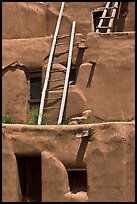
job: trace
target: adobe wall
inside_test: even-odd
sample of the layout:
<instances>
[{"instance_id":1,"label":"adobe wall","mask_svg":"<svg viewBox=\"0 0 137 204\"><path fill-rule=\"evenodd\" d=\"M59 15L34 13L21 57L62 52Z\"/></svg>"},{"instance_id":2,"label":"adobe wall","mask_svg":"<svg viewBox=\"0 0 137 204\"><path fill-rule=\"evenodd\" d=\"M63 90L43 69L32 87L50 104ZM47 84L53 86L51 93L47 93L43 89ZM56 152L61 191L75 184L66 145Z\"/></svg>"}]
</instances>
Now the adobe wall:
<instances>
[{"instance_id":1,"label":"adobe wall","mask_svg":"<svg viewBox=\"0 0 137 204\"><path fill-rule=\"evenodd\" d=\"M89 33L86 39L86 48L83 57L83 62L78 70L78 76L77 80L76 85L81 91L89 104L94 116L106 121L116 120L120 120L127 121L133 119L135 115L135 59L135 33L130 33L117 33L105 34Z\"/></svg>"},{"instance_id":2,"label":"adobe wall","mask_svg":"<svg viewBox=\"0 0 137 204\"><path fill-rule=\"evenodd\" d=\"M77 71L77 76L76 85L69 85L69 94L66 109L66 119L75 114L81 113L85 110L90 109L92 112L92 118L99 119L102 121L129 121L134 119L135 115L135 82L134 78L135 74L135 51L134 53L135 36L135 32L127 32L123 33L114 33L108 34L88 33L85 44L85 48L79 48L82 38L82 34L76 34L75 40L78 44L74 48L72 62L76 67ZM42 38L13 40L3 40L2 46L3 52L2 60L3 66L3 84L2 88L3 98L3 114L10 113L14 118L13 107L18 106L18 120L22 119L28 108L26 103L29 90L27 90L25 75L21 69L24 65L24 72L28 69L37 69L42 68L42 80L44 81L46 67L50 50L52 39L51 37ZM58 63L67 62L68 52L66 54L67 46L63 46L58 48L58 52L63 52L59 56L55 56L56 67L60 65ZM25 91L24 100L25 100L24 107L24 111L22 108L22 102L18 98L18 92L23 90ZM13 99L9 105L8 101L9 97ZM49 112L49 115L56 117L54 113ZM14 87L16 83L19 84L18 89ZM75 92L75 104L74 101L74 94ZM14 72L17 68L19 71ZM15 66L13 62L17 62ZM13 65L8 66L8 65L13 63ZM10 81L7 82L7 77ZM10 82L11 86L8 85ZM13 74L16 73L16 76Z\"/></svg>"},{"instance_id":3,"label":"adobe wall","mask_svg":"<svg viewBox=\"0 0 137 204\"><path fill-rule=\"evenodd\" d=\"M43 37L46 35L50 35L54 33L55 26L57 21L57 19L61 4L58 2L2 2L2 38L7 39L31 38L34 37ZM71 26L71 21L76 20L78 25L75 32L79 32L86 36L89 32L94 31L93 26L93 20L91 12L101 7L105 6L106 2L66 2L63 14L60 33L67 33ZM135 2L128 2L126 6L122 9L121 19L123 23L119 25L119 29L123 31L135 31Z\"/></svg>"},{"instance_id":4,"label":"adobe wall","mask_svg":"<svg viewBox=\"0 0 137 204\"><path fill-rule=\"evenodd\" d=\"M109 202L135 202L135 196L134 185L135 177L135 169L134 132L135 122L125 122L121 123L115 122L117 123L107 123L87 125L59 126L39 126L17 125L10 125L4 124L2 127L2 143L3 141L2 150L3 155L2 166L2 185L3 196L2 198L3 202L16 202L20 201L20 182L16 156L27 156L29 158L38 154L41 158L41 163L42 173L41 178L42 182L40 186L42 190L41 201L44 202L61 201L68 202L66 201ZM67 169L76 169L86 168L87 174L87 184L88 186L87 191L82 191L75 193L70 192Z\"/></svg>"},{"instance_id":5,"label":"adobe wall","mask_svg":"<svg viewBox=\"0 0 137 204\"><path fill-rule=\"evenodd\" d=\"M47 30L46 23L45 18L46 20L46 10L44 5L39 3L33 2L2 2L2 38L7 39L16 39L25 38L38 37L42 37L46 35Z\"/></svg>"},{"instance_id":6,"label":"adobe wall","mask_svg":"<svg viewBox=\"0 0 137 204\"><path fill-rule=\"evenodd\" d=\"M29 110L28 103L29 94L29 90L27 82L26 76L23 70L19 69L21 68L17 66L15 70L10 70L6 73L4 75L2 81L2 109L3 115L7 115L10 116L17 121L26 121L27 119L27 114Z\"/></svg>"}]
</instances>

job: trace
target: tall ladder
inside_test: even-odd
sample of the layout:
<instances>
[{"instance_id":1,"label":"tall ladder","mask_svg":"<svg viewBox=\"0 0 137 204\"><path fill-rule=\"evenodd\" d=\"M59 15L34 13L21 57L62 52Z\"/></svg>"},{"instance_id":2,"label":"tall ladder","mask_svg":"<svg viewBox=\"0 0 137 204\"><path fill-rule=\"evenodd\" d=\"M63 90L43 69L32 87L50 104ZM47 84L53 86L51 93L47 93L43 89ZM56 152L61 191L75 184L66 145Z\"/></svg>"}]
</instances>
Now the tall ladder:
<instances>
[{"instance_id":1,"label":"tall ladder","mask_svg":"<svg viewBox=\"0 0 137 204\"><path fill-rule=\"evenodd\" d=\"M113 24L116 14L118 7L118 2L107 2L102 15L100 18L100 20L96 30L97 33L101 31L103 28L104 30L103 34L104 33L110 33L112 29ZM108 25L103 25L104 21L107 20L108 18ZM114 4L113 6L109 6L113 4Z\"/></svg>"},{"instance_id":2,"label":"tall ladder","mask_svg":"<svg viewBox=\"0 0 137 204\"><path fill-rule=\"evenodd\" d=\"M38 124L39 126L42 122L43 110L45 110L55 108L59 108L59 114L57 124L61 124L62 122L65 105L68 87L69 78L71 63L73 46L75 31L75 27L76 23L74 20L72 24L72 29L70 39L69 51L67 65L67 69L63 71L67 72L66 73L65 79L60 79L52 80L50 79L52 74L53 74L56 72L61 72L64 70L60 69L52 69L54 59L55 49L58 44L57 41L59 39L63 37L59 35L58 35L60 24L65 2L62 2L58 18L54 35L49 58L46 73L46 75L42 92L40 105L39 112L38 120ZM55 100L53 99L61 99L61 105L58 107L44 107L45 101L51 100ZM63 95L62 93L61 97L55 98L48 98L48 92L50 91L54 91L59 90L62 89L63 91ZM48 87L50 82L61 81L61 80L65 80L64 83L64 87L58 88L50 88ZM46 97L47 95L47 99Z\"/></svg>"}]
</instances>

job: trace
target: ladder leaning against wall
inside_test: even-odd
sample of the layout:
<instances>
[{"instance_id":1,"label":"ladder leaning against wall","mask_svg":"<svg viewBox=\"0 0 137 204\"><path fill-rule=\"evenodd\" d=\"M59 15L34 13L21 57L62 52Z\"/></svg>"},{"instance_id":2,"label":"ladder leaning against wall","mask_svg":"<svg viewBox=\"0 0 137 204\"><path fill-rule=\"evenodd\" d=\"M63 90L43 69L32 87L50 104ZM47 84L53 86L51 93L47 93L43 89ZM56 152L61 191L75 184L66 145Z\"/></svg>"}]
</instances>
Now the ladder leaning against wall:
<instances>
[{"instance_id":1,"label":"ladder leaning against wall","mask_svg":"<svg viewBox=\"0 0 137 204\"><path fill-rule=\"evenodd\" d=\"M52 107L45 107L45 100L52 100L57 98L46 98L47 92L50 91L58 90L61 88L48 88L48 87L49 82L51 82L63 80L61 77L61 79L51 80L50 77L54 72L59 72L63 71L58 69L57 70L53 69L52 68L55 51L56 45L57 45L57 41L60 37L58 33L59 31L61 20L62 15L65 3L66 2L62 2L58 18L56 26L52 44L49 57L46 73L46 75L42 92L40 105L39 112L38 120L38 124L39 126L42 122L43 111L47 109L54 108ZM71 33L70 37L69 48L67 66L66 73L64 81L63 93L60 98L61 98L61 103L59 107L55 107L55 108L59 108L59 114L57 124L61 124L63 119L63 115L65 107L66 98L68 89L69 79L71 63L72 58L72 54L74 39L76 22L74 21L73 20Z\"/></svg>"},{"instance_id":2,"label":"ladder leaning against wall","mask_svg":"<svg viewBox=\"0 0 137 204\"><path fill-rule=\"evenodd\" d=\"M100 18L100 20L96 30L96 32L100 32L102 30L104 31L101 33L110 33L112 29L115 17L117 12L118 6L118 2L107 2L102 15ZM103 25L103 24L107 19L108 21L107 25Z\"/></svg>"}]
</instances>

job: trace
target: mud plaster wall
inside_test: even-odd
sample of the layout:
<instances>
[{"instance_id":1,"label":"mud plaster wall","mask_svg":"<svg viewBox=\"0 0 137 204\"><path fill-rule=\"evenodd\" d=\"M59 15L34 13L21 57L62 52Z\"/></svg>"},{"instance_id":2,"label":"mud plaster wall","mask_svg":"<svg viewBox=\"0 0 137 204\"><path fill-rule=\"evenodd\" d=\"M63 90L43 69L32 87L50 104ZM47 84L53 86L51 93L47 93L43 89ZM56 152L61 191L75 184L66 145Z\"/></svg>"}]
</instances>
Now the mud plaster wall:
<instances>
[{"instance_id":1,"label":"mud plaster wall","mask_svg":"<svg viewBox=\"0 0 137 204\"><path fill-rule=\"evenodd\" d=\"M108 35L104 34L89 33L86 39L86 46L87 48L84 53L83 59L83 63L80 67L78 71L78 76L76 86L80 89L90 106L93 111L94 116L101 118L104 120L129 120L133 118L135 113L135 76L135 51L134 53L135 46L134 33L117 33Z\"/></svg>"},{"instance_id":2,"label":"mud plaster wall","mask_svg":"<svg viewBox=\"0 0 137 204\"><path fill-rule=\"evenodd\" d=\"M78 75L77 76L76 85L69 86L69 94L66 109L66 118L77 113L80 113L87 109L91 109L92 111L93 117L98 118L104 121L114 121L112 120L129 121L134 119L135 113L135 92L134 94L135 86L135 82L134 78L135 74L135 54L134 49L135 39L134 32L126 33L100 34L94 33L88 33L85 44L86 49L78 49L77 45L73 51L73 57L72 61L76 66L76 61L80 61L77 71ZM3 52L2 56L3 70L4 75L3 80L3 102L3 114L12 113L17 103L18 111L18 115L16 111L16 115L19 120L23 118L23 115L27 114L27 106L26 101L23 105L24 109L22 109L22 101L18 102L18 98L17 98L19 90L13 86L10 75L16 73L16 77L14 77L14 84L18 83L18 79L22 76L22 80L20 79L19 87L24 90L26 90L26 80L23 71L18 70L17 72L13 71L14 67L6 68L6 65L16 61L21 64L25 65L25 69L24 71L31 67L31 69L38 69L43 66L43 63L47 63L51 44L51 37L42 38L13 40L3 40L2 46ZM57 64L63 61L67 61L67 54L62 54L55 58ZM82 38L82 34L76 34L76 41L81 42ZM26 92L25 91L24 100L28 100ZM61 50L65 51L67 48L64 46ZM13 99L10 104L8 103L9 99ZM43 74L45 77L45 67L43 70ZM51 115L55 117L54 111L53 113ZM7 85L11 82L11 86ZM13 118L15 115L11 114ZM9 91L7 93L7 87ZM11 93L14 91L15 94Z\"/></svg>"},{"instance_id":3,"label":"mud plaster wall","mask_svg":"<svg viewBox=\"0 0 137 204\"><path fill-rule=\"evenodd\" d=\"M134 190L135 168L134 163L134 122L124 123L107 123L87 125L71 126L38 126L16 125L3 125L2 130L3 141L2 150L3 154L2 167L2 178L3 202L15 202L20 201L19 193L20 189L16 159L15 155L26 155L28 156L41 155L42 175L41 174L42 180L41 186L42 190L42 196L41 201L77 201L100 202L116 202L121 201L134 202L135 193ZM76 194L71 193L68 181L68 177L66 169L80 168L87 168L87 181L88 185L87 192L79 192ZM82 136L84 131L88 132L88 137L81 138L75 136Z\"/></svg>"},{"instance_id":4,"label":"mud plaster wall","mask_svg":"<svg viewBox=\"0 0 137 204\"><path fill-rule=\"evenodd\" d=\"M45 35L49 35L53 34L55 27L61 3L57 2L45 2L41 3L37 2L2 2L2 38L7 39L32 38L30 37L44 37ZM89 32L93 31L93 24L91 12L98 8L105 6L106 2L66 2L63 15L60 33L67 33L71 26L71 22L76 19L77 25L76 32L81 32L85 37ZM125 16L125 21L123 31L131 31L135 30L135 2L128 2L128 7L127 5L126 11L128 11L126 18Z\"/></svg>"},{"instance_id":5,"label":"mud plaster wall","mask_svg":"<svg viewBox=\"0 0 137 204\"><path fill-rule=\"evenodd\" d=\"M10 116L16 120L21 121L26 121L27 117L28 107L29 91L26 76L23 70L19 69L21 68L17 66L15 70L9 70L8 72L4 74L2 82L2 86L4 90L2 92L2 110L3 114Z\"/></svg>"}]
</instances>

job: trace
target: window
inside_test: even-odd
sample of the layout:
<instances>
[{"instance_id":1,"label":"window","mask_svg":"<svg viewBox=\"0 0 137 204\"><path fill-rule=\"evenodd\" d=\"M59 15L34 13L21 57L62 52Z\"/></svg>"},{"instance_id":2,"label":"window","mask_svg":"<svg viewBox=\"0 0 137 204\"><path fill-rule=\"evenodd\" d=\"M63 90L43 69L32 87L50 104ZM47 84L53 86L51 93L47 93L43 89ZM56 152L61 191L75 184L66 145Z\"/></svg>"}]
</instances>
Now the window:
<instances>
[{"instance_id":1,"label":"window","mask_svg":"<svg viewBox=\"0 0 137 204\"><path fill-rule=\"evenodd\" d=\"M33 157L27 156L16 156L18 169L19 179L21 191L21 202L41 202L41 157L39 156L31 156Z\"/></svg>"},{"instance_id":2,"label":"window","mask_svg":"<svg viewBox=\"0 0 137 204\"><path fill-rule=\"evenodd\" d=\"M70 186L70 190L72 193L76 193L80 191L88 192L87 191L87 173L86 169L68 169L67 171L68 175L69 185Z\"/></svg>"},{"instance_id":3,"label":"window","mask_svg":"<svg viewBox=\"0 0 137 204\"><path fill-rule=\"evenodd\" d=\"M42 88L42 72L40 71L30 71L32 72L28 72L27 75L29 87L29 99L30 109L32 109L34 107L39 108L41 96Z\"/></svg>"},{"instance_id":4,"label":"window","mask_svg":"<svg viewBox=\"0 0 137 204\"><path fill-rule=\"evenodd\" d=\"M92 11L93 17L94 31L96 31L96 29L99 23L100 18L102 15L103 11L94 11L93 13Z\"/></svg>"}]
</instances>

